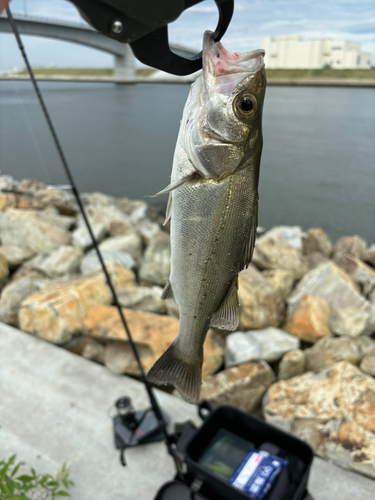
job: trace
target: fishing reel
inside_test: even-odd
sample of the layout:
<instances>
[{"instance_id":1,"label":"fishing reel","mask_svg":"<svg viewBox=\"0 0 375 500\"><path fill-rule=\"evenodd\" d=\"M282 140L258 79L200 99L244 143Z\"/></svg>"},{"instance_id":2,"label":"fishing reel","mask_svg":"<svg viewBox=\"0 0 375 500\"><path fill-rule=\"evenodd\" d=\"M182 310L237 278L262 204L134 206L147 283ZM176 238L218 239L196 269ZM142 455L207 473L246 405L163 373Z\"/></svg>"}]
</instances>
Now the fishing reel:
<instances>
[{"instance_id":1,"label":"fishing reel","mask_svg":"<svg viewBox=\"0 0 375 500\"><path fill-rule=\"evenodd\" d=\"M136 58L144 64L175 75L187 75L197 71L202 68L202 51L191 58L179 56L170 49L168 34L168 24L174 21L181 15L183 11L201 2L203 0L69 0L76 5L84 19L92 26L106 36L124 43L129 43ZM215 42L219 41L226 31L233 15L234 0L214 0L218 8L219 18L218 24L213 36Z\"/></svg>"},{"instance_id":2,"label":"fishing reel","mask_svg":"<svg viewBox=\"0 0 375 500\"><path fill-rule=\"evenodd\" d=\"M123 466L126 466L125 453L125 449L129 447L133 447L149 443L160 441L164 440L164 434L159 422L152 407L139 411L135 411L130 398L125 396L117 399L114 405L117 411L113 417L113 426L115 447L120 450L120 461ZM163 412L162 413L165 424L169 423L169 418L167 414Z\"/></svg>"}]
</instances>

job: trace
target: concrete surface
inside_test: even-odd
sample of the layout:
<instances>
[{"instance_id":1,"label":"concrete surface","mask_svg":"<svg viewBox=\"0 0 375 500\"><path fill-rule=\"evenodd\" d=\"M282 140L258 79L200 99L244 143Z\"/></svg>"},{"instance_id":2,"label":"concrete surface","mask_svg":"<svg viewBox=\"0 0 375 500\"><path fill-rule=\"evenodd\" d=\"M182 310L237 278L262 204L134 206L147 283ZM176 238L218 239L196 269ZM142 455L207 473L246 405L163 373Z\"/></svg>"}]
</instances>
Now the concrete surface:
<instances>
[{"instance_id":1,"label":"concrete surface","mask_svg":"<svg viewBox=\"0 0 375 500\"><path fill-rule=\"evenodd\" d=\"M118 451L114 450L110 412L113 402L122 395L130 395L137 410L148 406L147 396L142 384L132 379L110 373L108 369L6 325L0 324L0 460L17 452L17 459L26 461L27 467L34 467L38 472L55 474L66 461L75 485L71 491L71 500L152 500L158 488L174 476L174 465L162 442L126 451L127 467L120 466ZM315 500L373 500L375 496L375 481L316 458L311 473L309 489ZM158 400L174 421L194 420L198 423L195 406L156 390Z\"/></svg>"}]
</instances>

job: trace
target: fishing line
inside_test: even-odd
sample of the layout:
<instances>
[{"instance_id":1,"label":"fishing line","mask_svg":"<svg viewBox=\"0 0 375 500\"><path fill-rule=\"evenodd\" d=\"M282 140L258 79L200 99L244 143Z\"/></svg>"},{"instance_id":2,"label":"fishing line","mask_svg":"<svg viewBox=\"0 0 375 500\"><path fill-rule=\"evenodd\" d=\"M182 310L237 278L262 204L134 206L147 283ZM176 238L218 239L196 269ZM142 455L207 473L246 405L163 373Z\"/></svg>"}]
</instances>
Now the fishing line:
<instances>
[{"instance_id":1,"label":"fishing line","mask_svg":"<svg viewBox=\"0 0 375 500\"><path fill-rule=\"evenodd\" d=\"M114 304L118 311L122 323L141 373L141 377L146 389L157 420L164 435L167 447L170 454L173 458L175 463L177 473L182 481L185 482L180 463L172 436L168 434L166 427L166 423L153 392L153 390L145 375L136 347L133 340L126 320L121 307L119 303L116 291L100 250L85 210L76 184L61 145L51 118L30 64L16 24L8 5L6 8L7 15L29 74L40 104L54 141L64 169L88 231L111 293Z\"/></svg>"}]
</instances>

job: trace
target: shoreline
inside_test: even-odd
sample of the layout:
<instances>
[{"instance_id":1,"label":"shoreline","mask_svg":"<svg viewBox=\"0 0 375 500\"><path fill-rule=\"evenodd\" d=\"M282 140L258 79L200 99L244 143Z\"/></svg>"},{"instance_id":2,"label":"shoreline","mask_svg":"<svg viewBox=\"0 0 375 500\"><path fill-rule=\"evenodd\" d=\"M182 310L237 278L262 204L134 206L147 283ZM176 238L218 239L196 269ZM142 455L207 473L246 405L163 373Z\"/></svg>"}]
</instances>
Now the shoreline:
<instances>
[{"instance_id":1,"label":"shoreline","mask_svg":"<svg viewBox=\"0 0 375 500\"><path fill-rule=\"evenodd\" d=\"M146 83L157 84L191 84L194 80L188 77L151 79L153 78L140 78L129 80L120 80L112 77L100 76L76 76L72 77L68 75L60 75L56 76L48 75L39 75L35 78L39 81L48 81L80 83L105 83L128 84ZM375 88L375 79L337 79L326 78L322 79L314 78L305 79L281 78L269 78L266 85L273 86L305 86L328 87L346 87L371 88ZM0 75L0 81L28 81L31 79L26 75Z\"/></svg>"}]
</instances>

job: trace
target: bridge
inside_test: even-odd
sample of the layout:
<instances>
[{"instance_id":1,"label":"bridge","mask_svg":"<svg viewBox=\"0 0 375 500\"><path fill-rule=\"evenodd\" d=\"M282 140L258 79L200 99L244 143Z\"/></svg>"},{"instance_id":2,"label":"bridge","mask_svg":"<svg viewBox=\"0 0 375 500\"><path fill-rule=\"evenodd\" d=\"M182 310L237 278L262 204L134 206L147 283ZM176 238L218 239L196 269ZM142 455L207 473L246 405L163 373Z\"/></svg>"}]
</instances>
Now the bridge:
<instances>
[{"instance_id":1,"label":"bridge","mask_svg":"<svg viewBox=\"0 0 375 500\"><path fill-rule=\"evenodd\" d=\"M59 21L28 16L13 16L20 32L25 35L51 38L70 42L90 47L114 55L114 79L121 81L133 81L136 79L135 58L128 44L123 44L115 40L106 37L85 24L63 22ZM171 45L171 50L177 54L186 57L192 57L196 52L181 46ZM0 33L13 33L7 17L0 16Z\"/></svg>"}]
</instances>

